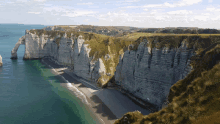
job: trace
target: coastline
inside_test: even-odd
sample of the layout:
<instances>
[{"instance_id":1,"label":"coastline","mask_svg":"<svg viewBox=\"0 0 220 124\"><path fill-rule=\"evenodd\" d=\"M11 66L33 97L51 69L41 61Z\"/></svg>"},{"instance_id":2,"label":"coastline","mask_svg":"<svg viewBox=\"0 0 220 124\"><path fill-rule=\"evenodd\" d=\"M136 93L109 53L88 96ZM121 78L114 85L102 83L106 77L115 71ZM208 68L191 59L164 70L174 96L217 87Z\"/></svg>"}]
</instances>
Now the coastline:
<instances>
[{"instance_id":1,"label":"coastline","mask_svg":"<svg viewBox=\"0 0 220 124\"><path fill-rule=\"evenodd\" d=\"M41 61L50 67L52 72L56 75L60 75L64 80L68 82L69 83L62 83L61 85L69 90L74 95L81 99L81 100L91 111L97 118L101 124L113 124L116 120L121 118L125 113L135 111L140 111L143 115L147 115L153 112L151 112L151 111L146 108L141 107L140 105L136 103L127 96L119 91L114 89L102 89L89 82L89 81L75 75L73 71L69 68L59 64L59 63L50 57L44 57ZM80 91L80 94L76 93L74 93L74 89Z\"/></svg>"},{"instance_id":2,"label":"coastline","mask_svg":"<svg viewBox=\"0 0 220 124\"><path fill-rule=\"evenodd\" d=\"M51 68L53 74L60 75L64 80L68 82L69 83L65 83L59 84L62 86L68 89L71 93L79 98L85 105L90 111L98 120L99 123L102 124L112 124L118 119L112 112L102 101L99 97L94 94L94 92L98 89L94 90L96 88L91 89L78 81L75 77L74 79L70 74L69 75L68 68L61 65L56 64L55 62L51 61L47 58L43 58L45 59L42 59L42 62ZM75 93L73 92L77 90L78 90L77 93ZM84 94L82 94L78 93L80 92Z\"/></svg>"}]
</instances>

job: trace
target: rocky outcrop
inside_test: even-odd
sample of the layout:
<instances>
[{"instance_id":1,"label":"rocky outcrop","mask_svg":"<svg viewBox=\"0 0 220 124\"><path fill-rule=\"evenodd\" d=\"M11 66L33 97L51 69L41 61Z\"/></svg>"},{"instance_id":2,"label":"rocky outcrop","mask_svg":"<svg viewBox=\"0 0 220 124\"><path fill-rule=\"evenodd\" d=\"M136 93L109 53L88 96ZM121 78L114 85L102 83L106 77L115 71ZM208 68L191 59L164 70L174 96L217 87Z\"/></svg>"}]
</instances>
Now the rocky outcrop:
<instances>
[{"instance_id":1,"label":"rocky outcrop","mask_svg":"<svg viewBox=\"0 0 220 124\"><path fill-rule=\"evenodd\" d=\"M190 60L188 59L193 55L193 51L191 49L187 49L185 42L182 42L181 47L175 49L171 49L165 48L161 49L153 48L151 51L151 48L147 46L148 42L146 41L141 43L138 47L137 51L126 51L119 61L119 63L116 69L115 75L115 79L116 83L123 89L130 93L134 96L154 105L161 109L163 103L166 99L169 92L171 86L179 80L182 79L190 72L191 68L189 65Z\"/></svg>"},{"instance_id":2,"label":"rocky outcrop","mask_svg":"<svg viewBox=\"0 0 220 124\"><path fill-rule=\"evenodd\" d=\"M73 63L72 54L71 54L73 51L72 45L74 44L74 39L70 38L72 39L67 38L66 34L60 39L58 53L59 55L57 59L60 63L60 64L65 65L69 65L70 67Z\"/></svg>"},{"instance_id":3,"label":"rocky outcrop","mask_svg":"<svg viewBox=\"0 0 220 124\"><path fill-rule=\"evenodd\" d=\"M15 47L12 51L12 58L16 58L17 57L17 53L16 53L20 44L25 44L25 53L23 59L40 59L44 57L50 57L54 59L58 64L60 64L68 66L72 68L74 68L74 70L73 70L76 75L88 80L90 80L97 81L100 77L101 75L106 74L105 67L101 58L95 61L94 62L93 57L89 57L89 53L91 49L87 46L89 45L84 43L85 41L81 34L77 37L72 34L70 38L67 37L67 34L65 34L62 37L58 36L51 38L47 35L43 34L39 36L38 35L27 30L26 31L25 36L19 39L19 40ZM57 42L57 39L59 39L59 42Z\"/></svg>"},{"instance_id":4,"label":"rocky outcrop","mask_svg":"<svg viewBox=\"0 0 220 124\"><path fill-rule=\"evenodd\" d=\"M2 58L1 54L0 57L0 67L3 65Z\"/></svg>"},{"instance_id":5,"label":"rocky outcrop","mask_svg":"<svg viewBox=\"0 0 220 124\"><path fill-rule=\"evenodd\" d=\"M91 76L90 71L90 64L91 58L89 58L89 54L90 50L91 49L87 48L87 45L83 43L86 41L81 37L83 36L79 36L76 41L74 45L74 50L73 57L74 63L73 61L74 65L74 70L75 74L86 79L90 79Z\"/></svg>"},{"instance_id":6,"label":"rocky outcrop","mask_svg":"<svg viewBox=\"0 0 220 124\"><path fill-rule=\"evenodd\" d=\"M48 36L43 34L39 37L38 35L31 33L27 30L26 29L25 38L25 53L23 59L38 59L44 57L46 53L46 49L45 51L44 46L46 44L48 40Z\"/></svg>"}]
</instances>

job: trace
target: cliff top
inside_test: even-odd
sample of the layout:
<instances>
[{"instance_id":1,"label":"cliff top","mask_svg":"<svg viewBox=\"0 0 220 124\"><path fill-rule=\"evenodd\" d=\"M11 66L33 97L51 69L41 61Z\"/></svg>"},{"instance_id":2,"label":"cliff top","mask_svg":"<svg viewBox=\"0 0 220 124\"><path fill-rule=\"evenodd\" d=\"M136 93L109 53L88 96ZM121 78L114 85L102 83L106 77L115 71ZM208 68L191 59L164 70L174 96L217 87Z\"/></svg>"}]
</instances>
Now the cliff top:
<instances>
[{"instance_id":1,"label":"cliff top","mask_svg":"<svg viewBox=\"0 0 220 124\"><path fill-rule=\"evenodd\" d=\"M220 34L220 31L216 29L205 29L194 27L174 27L156 28L142 28L126 26L103 26L85 25L56 25L54 26L49 26L44 28L44 29L48 30L52 30L71 31L80 31L89 32L111 36L122 36L129 33L137 32L156 33L163 33L182 34Z\"/></svg>"}]
</instances>

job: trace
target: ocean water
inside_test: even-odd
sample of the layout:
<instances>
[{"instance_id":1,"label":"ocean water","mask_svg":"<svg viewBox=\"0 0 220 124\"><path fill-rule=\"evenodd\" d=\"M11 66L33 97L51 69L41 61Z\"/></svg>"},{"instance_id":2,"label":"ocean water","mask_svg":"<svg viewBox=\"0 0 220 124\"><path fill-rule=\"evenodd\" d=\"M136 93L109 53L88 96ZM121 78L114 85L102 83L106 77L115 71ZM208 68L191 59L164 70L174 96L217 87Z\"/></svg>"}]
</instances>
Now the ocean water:
<instances>
[{"instance_id":1,"label":"ocean water","mask_svg":"<svg viewBox=\"0 0 220 124\"><path fill-rule=\"evenodd\" d=\"M67 83L62 77L54 75L50 70L50 68L48 67L39 60L32 60L24 61L23 58L25 46L21 44L17 52L18 58L17 60L11 60L11 51L17 42L19 38L25 34L25 30L36 29L40 29L46 26L41 25L34 25L12 24L0 24L0 54L3 60L3 67L0 67L0 124L98 124L97 120L94 116L77 96L72 95L69 90L61 86L60 83Z\"/></svg>"}]
</instances>

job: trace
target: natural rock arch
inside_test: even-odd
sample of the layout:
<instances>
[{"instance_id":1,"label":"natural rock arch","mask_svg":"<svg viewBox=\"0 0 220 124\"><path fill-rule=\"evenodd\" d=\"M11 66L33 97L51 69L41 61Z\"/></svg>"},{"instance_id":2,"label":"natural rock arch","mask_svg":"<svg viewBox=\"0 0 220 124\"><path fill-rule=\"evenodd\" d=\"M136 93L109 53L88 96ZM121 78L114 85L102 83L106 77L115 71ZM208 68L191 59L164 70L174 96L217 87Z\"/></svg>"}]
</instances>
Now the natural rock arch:
<instances>
[{"instance_id":1,"label":"natural rock arch","mask_svg":"<svg viewBox=\"0 0 220 124\"><path fill-rule=\"evenodd\" d=\"M12 49L11 54L11 59L17 59L17 51L18 49L21 44L24 45L25 45L25 36L21 36L23 37L19 38L18 42L16 43L14 48Z\"/></svg>"}]
</instances>

